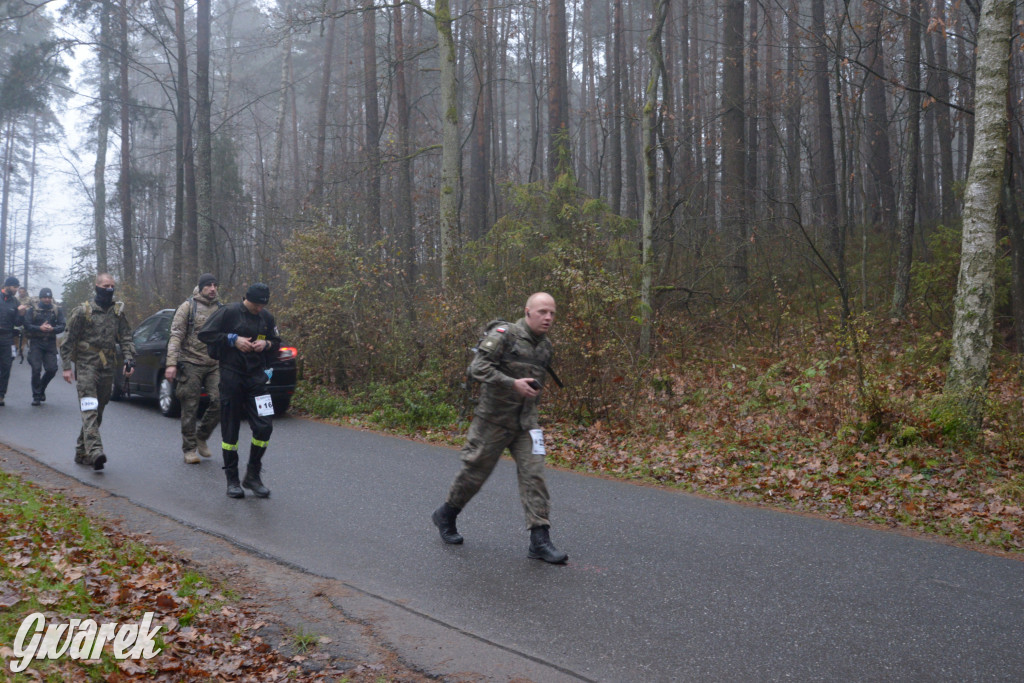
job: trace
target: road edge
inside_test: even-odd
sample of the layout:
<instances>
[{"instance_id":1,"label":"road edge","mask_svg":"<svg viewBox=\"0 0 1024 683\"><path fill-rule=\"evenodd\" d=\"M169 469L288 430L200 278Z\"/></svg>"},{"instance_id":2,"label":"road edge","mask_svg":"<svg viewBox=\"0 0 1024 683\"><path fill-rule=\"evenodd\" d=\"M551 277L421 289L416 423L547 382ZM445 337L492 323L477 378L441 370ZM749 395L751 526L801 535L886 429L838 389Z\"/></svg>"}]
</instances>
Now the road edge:
<instances>
[{"instance_id":1,"label":"road edge","mask_svg":"<svg viewBox=\"0 0 1024 683\"><path fill-rule=\"evenodd\" d=\"M488 681L512 683L590 681L587 677L510 647L481 637L340 580L317 575L283 559L272 556L83 481L39 461L30 454L0 442L0 469L21 476L49 491L59 492L78 503L89 513L149 539L191 563L198 570L226 580L244 594L256 594L268 599L260 606L290 629L312 629L346 648L346 653L372 664L396 657L403 665L432 678L451 682Z\"/></svg>"}]
</instances>

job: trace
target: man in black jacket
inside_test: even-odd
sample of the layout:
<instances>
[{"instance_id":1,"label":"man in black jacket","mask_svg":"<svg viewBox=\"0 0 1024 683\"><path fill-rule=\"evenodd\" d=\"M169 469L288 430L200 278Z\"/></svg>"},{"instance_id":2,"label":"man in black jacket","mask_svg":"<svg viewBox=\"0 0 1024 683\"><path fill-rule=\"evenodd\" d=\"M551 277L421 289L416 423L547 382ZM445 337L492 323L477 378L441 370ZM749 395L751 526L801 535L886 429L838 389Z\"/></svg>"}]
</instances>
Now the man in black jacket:
<instances>
[{"instance_id":1,"label":"man in black jacket","mask_svg":"<svg viewBox=\"0 0 1024 683\"><path fill-rule=\"evenodd\" d=\"M15 327L22 325L22 317L28 306L20 303L16 296L20 284L16 277L7 277L0 292L0 406L4 405L4 400L9 381L13 359L12 348L16 334Z\"/></svg>"},{"instance_id":2,"label":"man in black jacket","mask_svg":"<svg viewBox=\"0 0 1024 683\"><path fill-rule=\"evenodd\" d=\"M52 290L47 287L40 290L38 301L31 305L24 316L25 335L29 340L29 363L31 367L32 405L38 407L45 399L45 390L57 371L57 346L56 337L65 330L66 324L63 310L54 304Z\"/></svg>"},{"instance_id":3,"label":"man in black jacket","mask_svg":"<svg viewBox=\"0 0 1024 683\"><path fill-rule=\"evenodd\" d=\"M207 345L210 356L219 360L222 451L227 482L227 495L232 498L244 498L243 486L260 498L268 497L270 492L263 484L260 476L262 459L266 451L272 430L273 404L266 385L269 380L269 369L281 342L273 315L264 309L269 300L270 293L267 284L257 283L250 286L241 302L221 307L209 318L198 334L199 340ZM238 455L238 442L240 423L244 414L253 433L246 475L239 486Z\"/></svg>"}]
</instances>

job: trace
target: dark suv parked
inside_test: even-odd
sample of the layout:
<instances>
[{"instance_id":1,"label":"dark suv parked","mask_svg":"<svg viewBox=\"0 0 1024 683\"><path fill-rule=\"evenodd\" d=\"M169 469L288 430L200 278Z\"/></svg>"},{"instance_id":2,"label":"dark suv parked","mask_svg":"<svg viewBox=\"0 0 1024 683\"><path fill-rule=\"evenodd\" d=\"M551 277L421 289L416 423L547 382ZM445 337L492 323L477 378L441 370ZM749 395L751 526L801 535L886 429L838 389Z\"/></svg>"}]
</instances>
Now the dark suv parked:
<instances>
[{"instance_id":1,"label":"dark suv parked","mask_svg":"<svg viewBox=\"0 0 1024 683\"><path fill-rule=\"evenodd\" d=\"M142 322L133 332L133 338L136 349L136 369L129 382L129 392L131 396L138 396L157 400L161 413L169 417L180 416L180 405L174 393L174 383L164 377L166 365L166 351L174 309L167 308L157 312ZM282 346L272 366L273 372L267 388L273 399L275 414L282 415L289 409L297 378L297 348ZM123 361L119 355L111 400L122 400L125 396L124 392Z\"/></svg>"}]
</instances>

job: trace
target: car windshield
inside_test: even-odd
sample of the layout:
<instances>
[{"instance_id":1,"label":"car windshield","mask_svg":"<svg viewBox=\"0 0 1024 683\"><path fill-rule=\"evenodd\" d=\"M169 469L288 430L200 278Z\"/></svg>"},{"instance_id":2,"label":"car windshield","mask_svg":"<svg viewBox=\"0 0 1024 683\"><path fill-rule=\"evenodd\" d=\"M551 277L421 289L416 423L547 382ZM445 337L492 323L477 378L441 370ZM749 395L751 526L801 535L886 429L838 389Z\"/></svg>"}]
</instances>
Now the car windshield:
<instances>
[{"instance_id":1,"label":"car windshield","mask_svg":"<svg viewBox=\"0 0 1024 683\"><path fill-rule=\"evenodd\" d=\"M155 316L146 320L138 327L133 335L133 341L137 345L148 341L159 323L161 322L160 316Z\"/></svg>"}]
</instances>

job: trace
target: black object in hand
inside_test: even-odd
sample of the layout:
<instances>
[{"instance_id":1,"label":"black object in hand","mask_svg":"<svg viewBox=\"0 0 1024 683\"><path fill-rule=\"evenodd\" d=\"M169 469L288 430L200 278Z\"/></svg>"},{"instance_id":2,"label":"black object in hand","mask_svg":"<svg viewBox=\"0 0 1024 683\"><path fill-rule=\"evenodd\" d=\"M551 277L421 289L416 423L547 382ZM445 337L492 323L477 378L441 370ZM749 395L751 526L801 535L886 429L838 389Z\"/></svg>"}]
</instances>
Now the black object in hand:
<instances>
[{"instance_id":1,"label":"black object in hand","mask_svg":"<svg viewBox=\"0 0 1024 683\"><path fill-rule=\"evenodd\" d=\"M534 379L530 379L529 381L528 379L528 385L532 388L538 391L539 391L543 388L542 387L538 381Z\"/></svg>"},{"instance_id":2,"label":"black object in hand","mask_svg":"<svg viewBox=\"0 0 1024 683\"><path fill-rule=\"evenodd\" d=\"M121 388L122 394L126 397L130 396L130 385L129 374L135 367L135 362L132 360L125 360L123 371L123 382Z\"/></svg>"}]
</instances>

